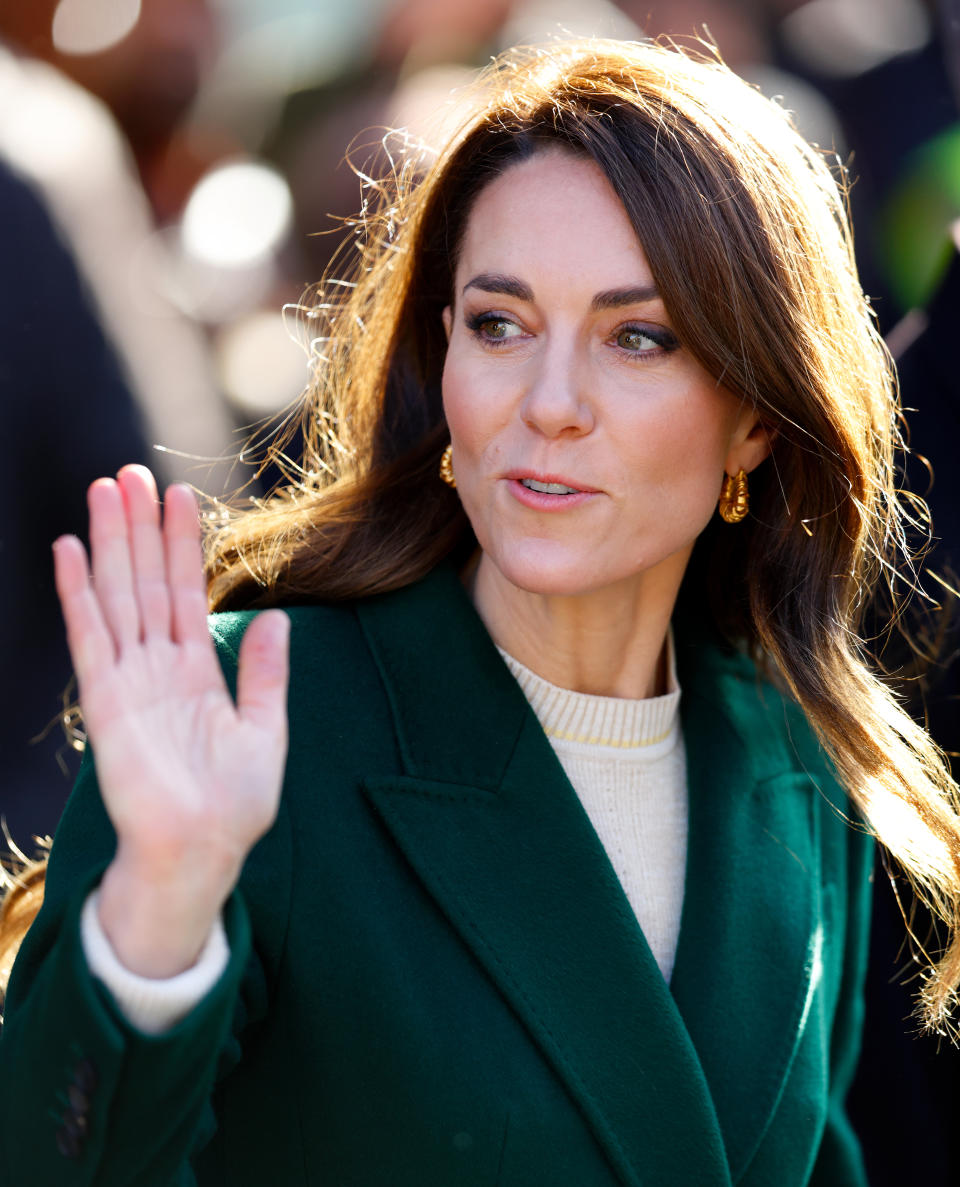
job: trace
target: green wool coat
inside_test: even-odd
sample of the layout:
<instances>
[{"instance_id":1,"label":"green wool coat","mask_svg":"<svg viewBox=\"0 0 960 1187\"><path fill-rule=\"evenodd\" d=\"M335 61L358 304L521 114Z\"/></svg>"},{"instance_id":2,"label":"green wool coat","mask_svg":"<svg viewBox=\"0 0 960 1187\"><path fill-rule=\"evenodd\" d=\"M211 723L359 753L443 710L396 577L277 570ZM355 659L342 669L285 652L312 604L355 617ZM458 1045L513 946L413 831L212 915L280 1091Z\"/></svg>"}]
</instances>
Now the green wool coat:
<instances>
[{"instance_id":1,"label":"green wool coat","mask_svg":"<svg viewBox=\"0 0 960 1187\"><path fill-rule=\"evenodd\" d=\"M451 571L444 567L413 587L352 605L292 609L291 744L279 820L251 854L225 916L232 954L225 976L187 1018L160 1038L129 1027L83 964L78 912L115 846L90 767L80 779L54 843L46 903L14 966L0 1051L1 1182L12 1187L274 1187L678 1187L863 1185L865 1172L842 1106L858 1052L868 901L869 841L841 818L842 797L802 716L740 656L676 628L691 806L686 886L675 971L665 984L600 843L543 732ZM214 616L212 627L230 679L249 613Z\"/></svg>"}]
</instances>

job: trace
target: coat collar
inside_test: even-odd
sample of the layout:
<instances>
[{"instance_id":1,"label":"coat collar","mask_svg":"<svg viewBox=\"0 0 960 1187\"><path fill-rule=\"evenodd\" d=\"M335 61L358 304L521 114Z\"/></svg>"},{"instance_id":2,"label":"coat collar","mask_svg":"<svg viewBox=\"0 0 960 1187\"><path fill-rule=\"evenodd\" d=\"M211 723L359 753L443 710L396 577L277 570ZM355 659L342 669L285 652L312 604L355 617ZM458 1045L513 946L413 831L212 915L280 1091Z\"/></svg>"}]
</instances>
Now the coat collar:
<instances>
[{"instance_id":1,"label":"coat collar","mask_svg":"<svg viewBox=\"0 0 960 1187\"><path fill-rule=\"evenodd\" d=\"M683 653L681 669L691 808L687 880L675 974L666 986L609 862L546 737L451 570L442 567L417 585L359 604L358 615L391 703L405 775L368 779L366 792L414 870L525 1024L578 1104L621 1181L637 1185L654 1181L729 1185L748 1165L775 1107L799 1036L810 984L815 855L809 787L794 774L788 747L771 742L748 759L742 731L758 722L752 668L700 644ZM734 717L719 708L728 696L740 707ZM772 692L772 717L783 704Z\"/></svg>"}]
</instances>

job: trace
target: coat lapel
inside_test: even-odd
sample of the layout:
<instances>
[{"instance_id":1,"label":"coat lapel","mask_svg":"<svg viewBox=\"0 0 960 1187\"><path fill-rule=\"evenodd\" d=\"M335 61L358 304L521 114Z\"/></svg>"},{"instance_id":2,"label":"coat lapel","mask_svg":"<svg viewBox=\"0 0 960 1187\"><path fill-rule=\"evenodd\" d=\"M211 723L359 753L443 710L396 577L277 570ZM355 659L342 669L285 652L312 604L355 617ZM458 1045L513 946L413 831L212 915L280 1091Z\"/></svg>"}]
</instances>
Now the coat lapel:
<instances>
[{"instance_id":1,"label":"coat lapel","mask_svg":"<svg viewBox=\"0 0 960 1187\"><path fill-rule=\"evenodd\" d=\"M665 1182L730 1185L729 1174L717 1117L696 1050L591 825L525 699L508 672L451 571L440 570L419 585L361 604L357 612L391 700L406 775L367 780L366 792L413 869L521 1019L574 1098L622 1182L634 1185Z\"/></svg>"},{"instance_id":2,"label":"coat lapel","mask_svg":"<svg viewBox=\"0 0 960 1187\"><path fill-rule=\"evenodd\" d=\"M679 943L671 990L699 1055L717 1109L734 1183L744 1174L773 1115L791 1065L819 977L819 852L815 790L789 745L789 714L794 712L769 685L760 685L751 663L700 645L695 637L677 653L683 698L683 730L687 741L690 826L686 887Z\"/></svg>"}]
</instances>

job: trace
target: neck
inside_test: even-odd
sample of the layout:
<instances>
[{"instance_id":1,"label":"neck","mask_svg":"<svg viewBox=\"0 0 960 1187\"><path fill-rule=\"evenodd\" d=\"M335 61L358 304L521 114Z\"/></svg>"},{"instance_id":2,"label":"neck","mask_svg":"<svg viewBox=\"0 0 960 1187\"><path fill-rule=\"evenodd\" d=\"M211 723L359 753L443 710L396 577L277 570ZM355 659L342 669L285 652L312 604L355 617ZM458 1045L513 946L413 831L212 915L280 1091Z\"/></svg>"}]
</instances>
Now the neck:
<instances>
[{"instance_id":1,"label":"neck","mask_svg":"<svg viewBox=\"0 0 960 1187\"><path fill-rule=\"evenodd\" d=\"M660 695L667 690L666 635L687 557L678 557L677 564L643 575L647 580L632 580L580 594L564 595L532 593L512 584L483 554L466 579L475 607L496 644L536 674L558 687L595 695L640 699Z\"/></svg>"}]
</instances>

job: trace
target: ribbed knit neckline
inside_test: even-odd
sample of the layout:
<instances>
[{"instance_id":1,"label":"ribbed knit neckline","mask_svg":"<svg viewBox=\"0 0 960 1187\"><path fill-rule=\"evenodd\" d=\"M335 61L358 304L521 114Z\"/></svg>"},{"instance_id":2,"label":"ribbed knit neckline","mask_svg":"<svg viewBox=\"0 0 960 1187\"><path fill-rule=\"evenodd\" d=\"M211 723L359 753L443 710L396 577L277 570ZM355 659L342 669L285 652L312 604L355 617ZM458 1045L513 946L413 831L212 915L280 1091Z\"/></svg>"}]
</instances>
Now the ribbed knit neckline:
<instances>
[{"instance_id":1,"label":"ribbed knit neckline","mask_svg":"<svg viewBox=\"0 0 960 1187\"><path fill-rule=\"evenodd\" d=\"M670 750L679 737L679 712L680 689L677 682L672 632L668 637L668 691L665 695L642 699L618 698L581 693L551 684L498 647L499 652L527 698L548 738L555 744L570 744L632 751L638 757L653 759Z\"/></svg>"}]
</instances>

